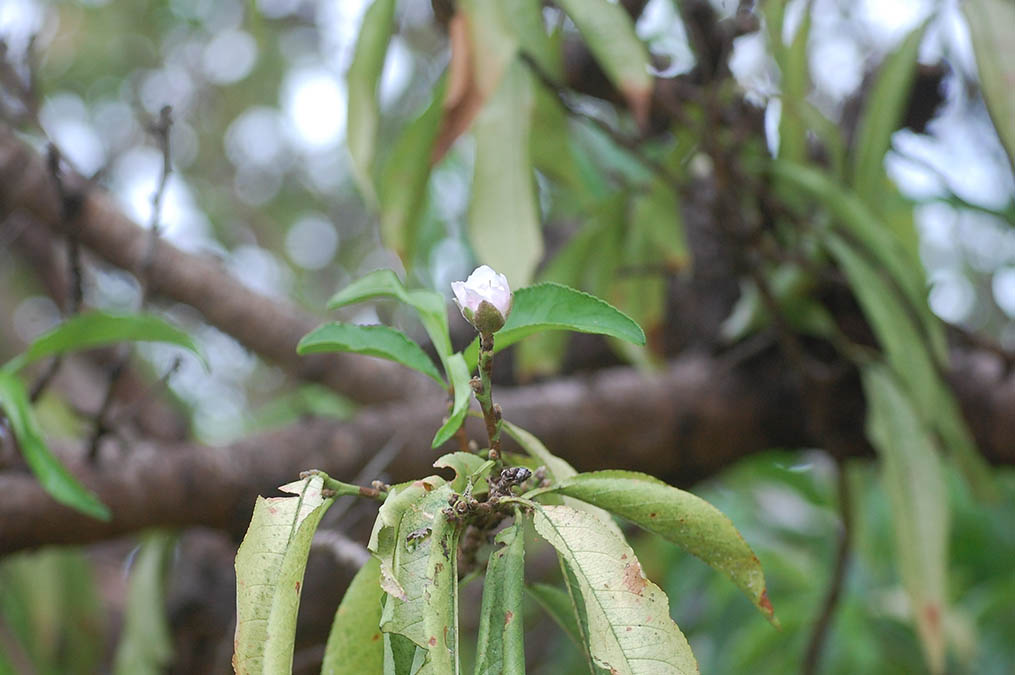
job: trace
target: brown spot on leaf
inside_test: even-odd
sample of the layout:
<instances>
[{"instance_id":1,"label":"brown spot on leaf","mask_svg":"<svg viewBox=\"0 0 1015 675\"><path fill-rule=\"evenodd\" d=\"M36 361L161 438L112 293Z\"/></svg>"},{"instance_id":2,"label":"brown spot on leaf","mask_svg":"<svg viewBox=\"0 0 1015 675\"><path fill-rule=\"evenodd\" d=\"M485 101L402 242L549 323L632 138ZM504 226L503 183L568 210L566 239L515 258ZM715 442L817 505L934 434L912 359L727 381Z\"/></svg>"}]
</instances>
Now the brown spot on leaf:
<instances>
[{"instance_id":1,"label":"brown spot on leaf","mask_svg":"<svg viewBox=\"0 0 1015 675\"><path fill-rule=\"evenodd\" d=\"M437 640L435 636L431 636L429 640L428 639L428 644L431 648L432 647L436 646L437 642Z\"/></svg>"},{"instance_id":2,"label":"brown spot on leaf","mask_svg":"<svg viewBox=\"0 0 1015 675\"><path fill-rule=\"evenodd\" d=\"M924 607L923 611L925 620L929 627L935 632L939 632L941 615L939 608L935 605L931 604Z\"/></svg>"},{"instance_id":3,"label":"brown spot on leaf","mask_svg":"<svg viewBox=\"0 0 1015 675\"><path fill-rule=\"evenodd\" d=\"M376 633L371 637L371 641L377 641L381 638L381 634L380 633Z\"/></svg>"},{"instance_id":4,"label":"brown spot on leaf","mask_svg":"<svg viewBox=\"0 0 1015 675\"><path fill-rule=\"evenodd\" d=\"M657 513L655 512L653 512L649 514L650 519L651 518L655 518L657 517Z\"/></svg>"},{"instance_id":5,"label":"brown spot on leaf","mask_svg":"<svg viewBox=\"0 0 1015 675\"><path fill-rule=\"evenodd\" d=\"M760 608L761 608L770 616L774 614L774 609L767 595L767 589L764 589L759 599L758 604Z\"/></svg>"},{"instance_id":6,"label":"brown spot on leaf","mask_svg":"<svg viewBox=\"0 0 1015 675\"><path fill-rule=\"evenodd\" d=\"M301 583L300 581L296 581L295 584L295 590L298 594L300 591Z\"/></svg>"},{"instance_id":7,"label":"brown spot on leaf","mask_svg":"<svg viewBox=\"0 0 1015 675\"><path fill-rule=\"evenodd\" d=\"M637 595L641 595L647 583L640 565L636 560L625 565L623 583L626 588Z\"/></svg>"},{"instance_id":8,"label":"brown spot on leaf","mask_svg":"<svg viewBox=\"0 0 1015 675\"><path fill-rule=\"evenodd\" d=\"M514 614L510 611L506 611L505 613L505 617L504 624L505 628L510 624L513 619Z\"/></svg>"},{"instance_id":9,"label":"brown spot on leaf","mask_svg":"<svg viewBox=\"0 0 1015 675\"><path fill-rule=\"evenodd\" d=\"M628 556L625 554L623 554L620 559L622 560L626 560Z\"/></svg>"}]
</instances>

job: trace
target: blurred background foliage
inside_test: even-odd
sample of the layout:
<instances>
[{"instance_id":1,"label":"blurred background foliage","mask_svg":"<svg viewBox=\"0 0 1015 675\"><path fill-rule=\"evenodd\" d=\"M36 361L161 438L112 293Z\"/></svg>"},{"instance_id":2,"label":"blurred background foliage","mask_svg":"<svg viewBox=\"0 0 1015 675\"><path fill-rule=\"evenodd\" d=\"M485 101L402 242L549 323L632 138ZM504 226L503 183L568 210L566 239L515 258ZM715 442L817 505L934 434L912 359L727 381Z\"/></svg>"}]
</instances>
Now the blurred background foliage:
<instances>
[{"instance_id":1,"label":"blurred background foliage","mask_svg":"<svg viewBox=\"0 0 1015 675\"><path fill-rule=\"evenodd\" d=\"M185 250L213 256L253 289L319 310L336 289L377 267L393 267L412 284L442 290L492 255L512 255L521 278L560 281L608 298L636 318L650 336L648 351L613 345L617 358L650 369L671 353L666 330L681 319L668 314L668 284L710 261L692 259L683 218L719 154L731 153L743 167L761 165L773 154L803 161L820 138L829 175L848 174L845 152L878 65L927 21L913 46L934 104L929 117L894 132L874 160L870 204L920 256L927 273L930 309L940 318L1003 349L1015 348L1015 204L1012 168L982 93L973 41L959 3L949 0L770 2L766 21L735 38L727 61L734 78L714 81L706 100L688 98L672 127L655 128L602 98L551 90L562 74L552 55L578 29L550 2L542 11L548 43L526 46L535 64L506 112L530 111L527 153L536 170L532 218L540 231L528 245L480 253L476 236L504 224L477 225L475 189L485 162L496 173L503 148L466 133L430 170L430 144L411 136L437 133L425 111L441 102L448 62L447 3L406 0L394 4L394 33L381 53L374 172L357 180L346 146L348 78L368 0L180 0L84 1L0 0L0 35L21 79L32 73L36 106L24 106L9 90L0 90L4 111L39 148L50 138L76 169L110 191L137 223L149 223L162 157L150 131L164 106L171 106L170 146L173 165L161 216L162 236ZM647 571L671 594L673 613L707 673L783 673L797 671L834 562L840 524L835 465L821 452L773 452L743 461L695 490L730 516L763 561L783 631L772 631L725 580L651 536L635 543ZM128 555L61 549L14 556L0 563L0 672L159 672L175 661L164 621L166 568L174 563L174 538L156 533L143 537ZM1015 660L1015 528L1015 475L998 471L999 501L984 506L949 469L948 498L951 504L948 673L1007 674ZM895 566L889 504L873 465L856 461L847 470L854 526L853 556L820 673L916 673L926 668ZM347 418L356 406L320 387L294 385L184 306L155 302L158 309L189 329L216 366L211 377L187 359L169 382L173 394L190 409L194 435L212 444L316 414ZM702 72L679 7L669 0L650 0L635 26L662 78ZM12 335L25 343L61 318L57 305L34 288L17 259L0 250L0 271ZM90 265L85 285L87 304L112 310L134 308L142 290L132 277L116 269ZM513 356L518 381L559 371L569 344L550 334L523 344ZM722 328L728 341L751 334L768 322L747 280L740 301ZM53 395L39 409L50 436L75 436L80 421ZM343 312L346 320L393 322L421 337L411 317L384 303ZM578 651L550 648L534 673L579 672ZM789 301L813 288L790 267L765 269ZM825 318L805 302L790 311L800 332L825 334ZM165 372L177 353L154 344L138 348L155 373ZM805 204L799 193L776 187L793 220ZM721 21L737 21L737 3L716 1L711 6ZM998 53L1011 55L1013 37L1001 34ZM532 612L533 631L546 632L546 620ZM762 129L742 122L740 115L762 119ZM778 10L783 30L769 34ZM807 251L806 235L790 248Z\"/></svg>"}]
</instances>

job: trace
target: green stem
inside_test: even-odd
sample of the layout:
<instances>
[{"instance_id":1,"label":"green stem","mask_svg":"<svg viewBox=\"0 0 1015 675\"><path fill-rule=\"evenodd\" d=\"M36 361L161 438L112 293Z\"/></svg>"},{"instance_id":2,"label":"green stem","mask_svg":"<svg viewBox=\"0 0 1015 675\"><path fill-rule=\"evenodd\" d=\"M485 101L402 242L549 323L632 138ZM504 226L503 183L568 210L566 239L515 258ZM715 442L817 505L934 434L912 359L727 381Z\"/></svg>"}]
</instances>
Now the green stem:
<instances>
[{"instance_id":1,"label":"green stem","mask_svg":"<svg viewBox=\"0 0 1015 675\"><path fill-rule=\"evenodd\" d=\"M489 458L499 463L501 458L501 413L499 407L494 404L492 398L492 378L494 337L492 333L481 333L480 338L479 367L479 386L475 393L476 398L479 403L483 413L489 440Z\"/></svg>"},{"instance_id":2,"label":"green stem","mask_svg":"<svg viewBox=\"0 0 1015 675\"><path fill-rule=\"evenodd\" d=\"M329 494L323 496L337 497L346 496L356 496L365 497L382 501L386 499L388 492L377 487L369 487L350 484L342 482L332 478L322 471L318 470L309 470L300 473L300 478L304 479L310 476L319 476L323 479L322 492L327 490Z\"/></svg>"}]
</instances>

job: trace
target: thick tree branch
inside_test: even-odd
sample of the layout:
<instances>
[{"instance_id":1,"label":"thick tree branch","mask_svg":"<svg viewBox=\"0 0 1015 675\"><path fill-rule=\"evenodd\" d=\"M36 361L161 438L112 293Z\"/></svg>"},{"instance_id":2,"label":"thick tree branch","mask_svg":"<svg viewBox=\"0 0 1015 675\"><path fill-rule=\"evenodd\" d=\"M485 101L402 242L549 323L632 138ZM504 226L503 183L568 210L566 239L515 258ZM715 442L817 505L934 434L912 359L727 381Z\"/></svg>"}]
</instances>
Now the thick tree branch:
<instances>
[{"instance_id":1,"label":"thick tree branch","mask_svg":"<svg viewBox=\"0 0 1015 675\"><path fill-rule=\"evenodd\" d=\"M72 470L112 508L114 521L102 524L54 503L30 474L0 473L0 554L48 544L79 544L110 538L146 527L203 525L242 533L257 494L274 494L274 488L309 468L319 468L340 479L354 476L369 457L394 438L405 446L392 468L396 480L427 475L438 453L429 449L429 438L447 409L441 397L366 409L350 423L316 420L237 442L226 448L210 448L196 444L138 443L120 463L94 467L71 460ZM706 478L739 459L771 447L808 447L816 443L805 430L803 408L783 360L773 349L745 362L699 354L685 355L656 377L646 377L629 368L609 369L588 377L563 378L539 385L497 391L506 418L536 433L551 449L583 469L622 467L649 472L681 486ZM983 454L994 464L1015 465L1015 375L1003 371L992 356L965 353L957 358L953 379L965 408L977 410L969 417ZM863 439L863 395L854 377L839 384L841 418L834 420L836 428L852 437L838 447L855 456L871 452ZM481 438L481 423L473 419L472 437Z\"/></svg>"},{"instance_id":2,"label":"thick tree branch","mask_svg":"<svg viewBox=\"0 0 1015 675\"><path fill-rule=\"evenodd\" d=\"M64 219L61 215L61 201L48 178L43 160L6 126L0 123L0 218L20 210L28 213L37 221L62 234L74 234L81 243L106 261L147 280L150 294L164 296L192 306L201 311L207 321L267 360L303 379L320 382L356 400L369 403L400 398L406 388L423 386L420 379L384 362L333 355L297 356L296 343L320 322L290 304L262 296L242 284L211 259L189 254L163 241L149 268L145 269L149 239L148 232L127 218L109 195L73 175L66 178L69 189L75 189L82 200L74 218Z\"/></svg>"}]
</instances>

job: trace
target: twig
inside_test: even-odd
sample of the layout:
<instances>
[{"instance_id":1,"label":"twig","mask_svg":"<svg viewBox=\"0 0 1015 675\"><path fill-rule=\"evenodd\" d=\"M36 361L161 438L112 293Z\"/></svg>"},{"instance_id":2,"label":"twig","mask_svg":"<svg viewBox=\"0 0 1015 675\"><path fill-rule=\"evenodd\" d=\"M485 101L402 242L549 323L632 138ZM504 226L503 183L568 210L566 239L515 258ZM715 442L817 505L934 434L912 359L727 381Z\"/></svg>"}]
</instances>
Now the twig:
<instances>
[{"instance_id":1,"label":"twig","mask_svg":"<svg viewBox=\"0 0 1015 675\"><path fill-rule=\"evenodd\" d=\"M141 301L142 307L146 301L149 287L148 276L153 263L161 231L160 215L164 196L171 170L171 159L169 137L169 132L172 124L171 107L167 105L162 108L157 122L152 126L151 131L156 138L160 149L163 161L159 180L151 200L152 210L149 226L149 238L145 256L140 267L141 275L140 281L142 286Z\"/></svg>"},{"instance_id":2,"label":"twig","mask_svg":"<svg viewBox=\"0 0 1015 675\"><path fill-rule=\"evenodd\" d=\"M94 416L94 425L88 448L88 459L92 462L97 460L100 441L113 427L106 420L115 396L115 387L123 373L126 365L126 355L116 360L108 369L104 396L100 407Z\"/></svg>"},{"instance_id":3,"label":"twig","mask_svg":"<svg viewBox=\"0 0 1015 675\"><path fill-rule=\"evenodd\" d=\"M150 286L148 276L154 260L160 233L160 220L161 208L171 168L169 133L172 124L171 107L167 105L162 108L158 120L148 129L155 137L161 152L163 160L159 179L151 199L152 211L149 223L149 237L144 257L140 265L138 279L141 286L139 309L143 309L147 301L148 291ZM105 434L114 429L113 422L106 420L115 398L114 392L117 383L127 368L132 350L128 346L121 349L116 360L109 369L105 392L102 403L94 418L95 422L89 445L88 457L93 463L97 458L101 440ZM170 377L179 365L175 363L165 377Z\"/></svg>"},{"instance_id":4,"label":"twig","mask_svg":"<svg viewBox=\"0 0 1015 675\"><path fill-rule=\"evenodd\" d=\"M401 434L395 434L364 466L353 480L354 483L361 484L379 477L385 472L390 464L401 452L406 444ZM338 498L328 513L329 524L333 526L341 519L356 501L354 497L348 496Z\"/></svg>"},{"instance_id":5,"label":"twig","mask_svg":"<svg viewBox=\"0 0 1015 675\"><path fill-rule=\"evenodd\" d=\"M66 224L74 218L81 202L80 195L69 190L63 178L60 165L62 160L60 152L54 144L50 143L47 147L47 158L46 164L49 176L57 192L60 202L60 216ZM73 228L67 227L67 263L69 271L69 291L65 316L72 316L80 311L83 301L83 277L79 242ZM35 381L30 390L30 400L34 403L39 399L60 370L63 360L61 356L56 356L51 361L44 373Z\"/></svg>"},{"instance_id":6,"label":"twig","mask_svg":"<svg viewBox=\"0 0 1015 675\"><path fill-rule=\"evenodd\" d=\"M834 567L819 614L806 649L801 668L801 675L813 675L817 673L823 647L836 612L843 588L848 569L852 543L852 502L848 474L844 463L841 459L838 463L837 478L837 486L841 523Z\"/></svg>"}]
</instances>

